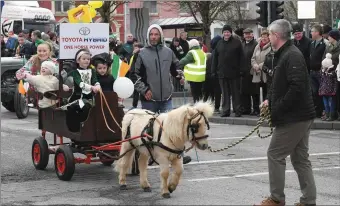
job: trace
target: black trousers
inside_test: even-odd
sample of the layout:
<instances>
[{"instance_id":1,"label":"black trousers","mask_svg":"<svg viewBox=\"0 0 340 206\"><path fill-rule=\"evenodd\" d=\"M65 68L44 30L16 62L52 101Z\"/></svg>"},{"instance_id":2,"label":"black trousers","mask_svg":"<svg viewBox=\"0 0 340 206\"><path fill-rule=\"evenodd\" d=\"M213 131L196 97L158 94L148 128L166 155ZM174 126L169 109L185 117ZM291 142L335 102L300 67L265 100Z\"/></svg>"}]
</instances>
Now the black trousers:
<instances>
[{"instance_id":1,"label":"black trousers","mask_svg":"<svg viewBox=\"0 0 340 206\"><path fill-rule=\"evenodd\" d=\"M247 95L249 94L242 94L241 96L242 108L243 112L249 114L252 112L252 107L250 106L253 106L253 111L259 113L260 109L259 110L260 96L259 94Z\"/></svg>"},{"instance_id":2,"label":"black trousers","mask_svg":"<svg viewBox=\"0 0 340 206\"><path fill-rule=\"evenodd\" d=\"M207 78L205 82L204 83L204 95L203 100L206 101L209 99L214 102L215 106L215 110L219 110L221 102L221 88L218 79L212 78L208 79Z\"/></svg>"},{"instance_id":3,"label":"black trousers","mask_svg":"<svg viewBox=\"0 0 340 206\"><path fill-rule=\"evenodd\" d=\"M338 117L340 117L340 82L337 82L338 87L337 90L336 97L337 95L337 103L336 108L337 106Z\"/></svg>"},{"instance_id":4,"label":"black trousers","mask_svg":"<svg viewBox=\"0 0 340 206\"><path fill-rule=\"evenodd\" d=\"M260 84L259 82L261 89L262 87L262 97L263 101L266 99L268 90L267 83L265 83L261 82Z\"/></svg>"},{"instance_id":5,"label":"black trousers","mask_svg":"<svg viewBox=\"0 0 340 206\"><path fill-rule=\"evenodd\" d=\"M240 78L232 79L220 78L222 79L219 79L220 84L222 93L222 114L230 114L230 110L231 106L230 98L232 97L232 102L235 113L240 113L240 102L241 104L240 97Z\"/></svg>"},{"instance_id":6,"label":"black trousers","mask_svg":"<svg viewBox=\"0 0 340 206\"><path fill-rule=\"evenodd\" d=\"M324 108L322 97L323 96L319 96L319 90L321 78L321 75L319 71L315 71L311 70L310 73L310 80L312 88L312 92L315 109L317 117L321 117L323 112Z\"/></svg>"},{"instance_id":7,"label":"black trousers","mask_svg":"<svg viewBox=\"0 0 340 206\"><path fill-rule=\"evenodd\" d=\"M88 119L89 112L92 107L90 104L86 103L85 104L82 109L81 107L80 109L79 104L75 104L70 106L67 108L66 117L66 124L70 132L80 132L81 124L83 122Z\"/></svg>"},{"instance_id":8,"label":"black trousers","mask_svg":"<svg viewBox=\"0 0 340 206\"><path fill-rule=\"evenodd\" d=\"M205 82L189 82L192 96L193 96L194 103L197 102L202 99L203 95L203 83Z\"/></svg>"},{"instance_id":9,"label":"black trousers","mask_svg":"<svg viewBox=\"0 0 340 206\"><path fill-rule=\"evenodd\" d=\"M140 95L135 89L133 93L133 97L132 106L136 108L137 108L139 99L139 95Z\"/></svg>"}]
</instances>

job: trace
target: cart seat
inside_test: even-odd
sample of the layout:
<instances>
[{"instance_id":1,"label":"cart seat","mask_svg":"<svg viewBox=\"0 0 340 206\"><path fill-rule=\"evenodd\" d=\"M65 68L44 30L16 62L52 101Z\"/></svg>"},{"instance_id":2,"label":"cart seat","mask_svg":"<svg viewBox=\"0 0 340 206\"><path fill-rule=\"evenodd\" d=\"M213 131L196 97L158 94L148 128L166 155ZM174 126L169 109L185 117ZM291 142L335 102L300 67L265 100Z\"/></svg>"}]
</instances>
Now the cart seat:
<instances>
[{"instance_id":1,"label":"cart seat","mask_svg":"<svg viewBox=\"0 0 340 206\"><path fill-rule=\"evenodd\" d=\"M72 132L68 129L68 125L66 123L67 111L53 108L47 108L39 110L39 129L40 129L66 137L70 138L72 141L81 142L113 142L121 140L121 132L118 126L112 118L104 102L102 106L99 93L95 97L95 106L90 109L87 119L83 122L80 123L81 125L79 132ZM113 115L119 124L121 124L124 114L123 108L119 107L118 102L118 95L114 92L104 92L107 101ZM107 128L108 125L114 132L114 133ZM104 113L103 117L102 108ZM104 116L106 120L105 124Z\"/></svg>"}]
</instances>

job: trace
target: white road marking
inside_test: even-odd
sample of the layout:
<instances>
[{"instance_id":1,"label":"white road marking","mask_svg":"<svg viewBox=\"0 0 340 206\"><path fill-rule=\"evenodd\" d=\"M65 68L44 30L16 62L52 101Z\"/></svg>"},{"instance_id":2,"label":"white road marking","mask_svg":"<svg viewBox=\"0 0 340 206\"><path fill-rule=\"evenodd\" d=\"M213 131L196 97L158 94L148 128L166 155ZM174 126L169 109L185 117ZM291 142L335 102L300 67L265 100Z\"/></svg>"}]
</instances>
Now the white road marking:
<instances>
[{"instance_id":1,"label":"white road marking","mask_svg":"<svg viewBox=\"0 0 340 206\"><path fill-rule=\"evenodd\" d=\"M209 141L214 140L212 141L217 140L230 140L237 139L241 139L244 137L223 137L219 138L208 138ZM251 139L258 138L258 136L251 136L246 139Z\"/></svg>"},{"instance_id":2,"label":"white road marking","mask_svg":"<svg viewBox=\"0 0 340 206\"><path fill-rule=\"evenodd\" d=\"M262 172L258 173L251 173L238 175L228 176L223 176L207 178L194 179L190 179L186 181L192 182L196 182L207 181L216 180L227 179L236 178L249 177L265 175L268 175L268 172ZM340 167L338 166L334 167L330 167L318 168L313 168L314 171L331 170L336 169L340 169ZM291 173L295 172L295 170L286 170L286 173Z\"/></svg>"},{"instance_id":3,"label":"white road marking","mask_svg":"<svg viewBox=\"0 0 340 206\"><path fill-rule=\"evenodd\" d=\"M215 160L210 160L195 162L191 162L186 165L192 165L209 164L217 163L228 162L237 162L250 161L267 160L267 159L266 155L265 157L261 157L247 158L227 159ZM340 153L340 152L330 152L328 153L313 153L308 155L311 156L317 156L334 155L339 155ZM149 166L148 169L150 169L159 168L158 164L157 166Z\"/></svg>"}]
</instances>

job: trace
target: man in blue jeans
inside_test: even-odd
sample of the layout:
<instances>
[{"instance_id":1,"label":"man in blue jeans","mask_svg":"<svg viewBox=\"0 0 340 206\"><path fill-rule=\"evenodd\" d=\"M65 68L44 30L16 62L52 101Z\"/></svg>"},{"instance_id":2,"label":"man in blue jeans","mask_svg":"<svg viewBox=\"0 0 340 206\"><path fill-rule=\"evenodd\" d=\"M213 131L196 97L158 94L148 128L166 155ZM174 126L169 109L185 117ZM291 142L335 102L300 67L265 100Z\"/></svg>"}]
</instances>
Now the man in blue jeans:
<instances>
[{"instance_id":1,"label":"man in blue jeans","mask_svg":"<svg viewBox=\"0 0 340 206\"><path fill-rule=\"evenodd\" d=\"M148 28L147 37L147 43L145 47L141 49L133 68L131 68L133 78L136 79L135 88L140 94L140 98L143 109L146 109L156 113L163 113L172 110L172 99L173 86L171 81L170 74L180 80L182 85L184 84L184 80L180 71L180 67L179 62L172 50L165 46L163 32L159 25L153 24ZM182 158L185 165L191 161L191 157L187 156Z\"/></svg>"}]
</instances>

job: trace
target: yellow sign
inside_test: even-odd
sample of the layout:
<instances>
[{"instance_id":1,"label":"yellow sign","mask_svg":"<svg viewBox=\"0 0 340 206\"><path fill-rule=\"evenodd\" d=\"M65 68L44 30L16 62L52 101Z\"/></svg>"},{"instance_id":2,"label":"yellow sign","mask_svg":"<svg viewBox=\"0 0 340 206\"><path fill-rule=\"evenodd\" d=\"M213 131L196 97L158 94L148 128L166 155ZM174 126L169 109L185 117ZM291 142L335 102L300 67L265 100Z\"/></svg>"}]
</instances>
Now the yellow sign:
<instances>
[{"instance_id":1,"label":"yellow sign","mask_svg":"<svg viewBox=\"0 0 340 206\"><path fill-rule=\"evenodd\" d=\"M103 4L103 1L89 1L88 4L90 6L94 9L101 8Z\"/></svg>"},{"instance_id":2,"label":"yellow sign","mask_svg":"<svg viewBox=\"0 0 340 206\"><path fill-rule=\"evenodd\" d=\"M187 34L188 37L202 37L203 35L203 31L199 30L190 30L192 31L188 31Z\"/></svg>"},{"instance_id":3,"label":"yellow sign","mask_svg":"<svg viewBox=\"0 0 340 206\"><path fill-rule=\"evenodd\" d=\"M94 9L100 8L103 4L103 2L101 1L88 1L90 2L86 5L79 5L78 7L71 9L67 11L68 15L69 22L72 23L92 23L92 17L93 19L96 15L96 10Z\"/></svg>"}]
</instances>

